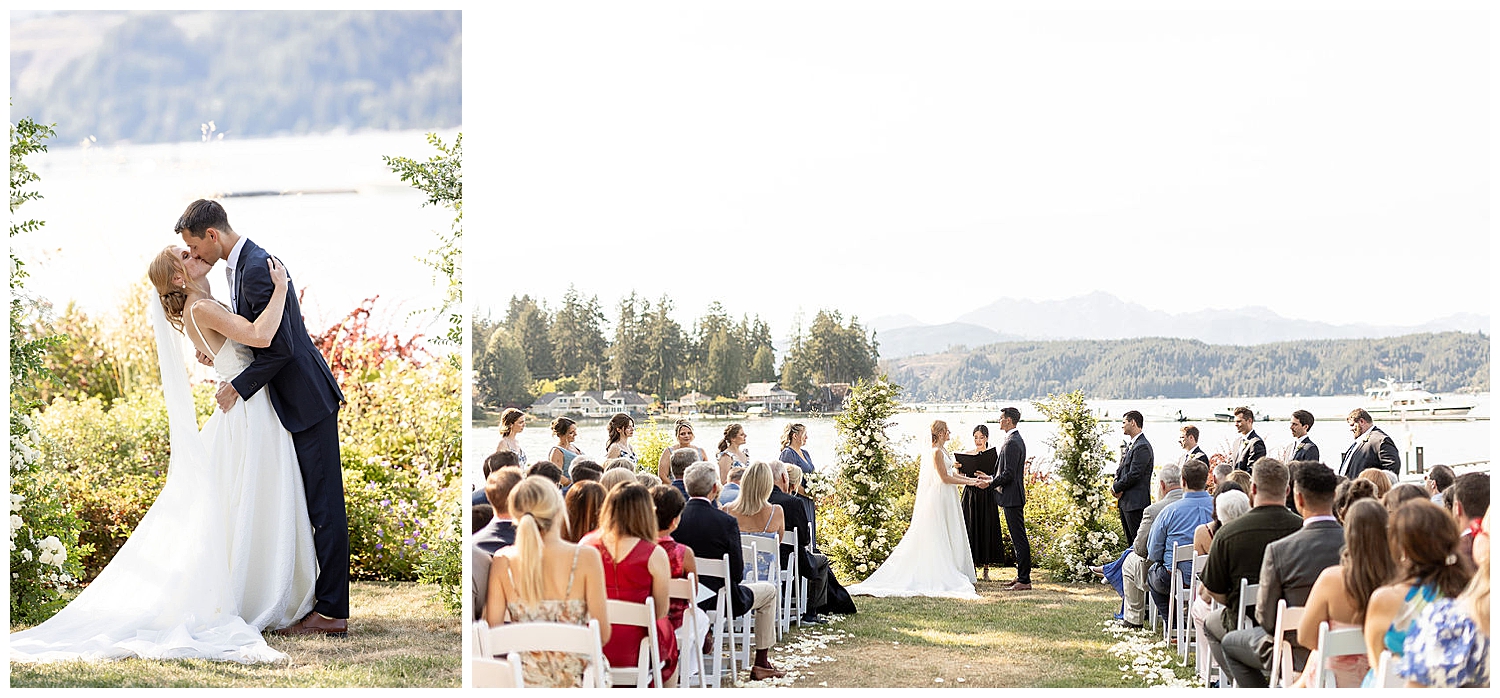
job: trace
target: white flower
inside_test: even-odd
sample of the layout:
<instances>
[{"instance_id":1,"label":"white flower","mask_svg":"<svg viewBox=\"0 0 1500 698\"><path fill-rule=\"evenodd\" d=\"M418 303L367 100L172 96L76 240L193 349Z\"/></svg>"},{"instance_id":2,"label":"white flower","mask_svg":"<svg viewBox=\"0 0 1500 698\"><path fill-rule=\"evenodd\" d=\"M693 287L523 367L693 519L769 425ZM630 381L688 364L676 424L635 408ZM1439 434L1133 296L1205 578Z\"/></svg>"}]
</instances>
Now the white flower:
<instances>
[{"instance_id":1,"label":"white flower","mask_svg":"<svg viewBox=\"0 0 1500 698\"><path fill-rule=\"evenodd\" d=\"M21 551L21 556L26 562L30 562L33 558L33 555L30 549L24 549L24 547Z\"/></svg>"},{"instance_id":2,"label":"white flower","mask_svg":"<svg viewBox=\"0 0 1500 698\"><path fill-rule=\"evenodd\" d=\"M14 514L10 515L10 524L12 532L17 531L24 527L24 521L21 516Z\"/></svg>"},{"instance_id":3,"label":"white flower","mask_svg":"<svg viewBox=\"0 0 1500 698\"><path fill-rule=\"evenodd\" d=\"M51 553L44 551L38 559L41 564L48 565L53 564L53 557ZM23 556L28 558L29 562L29 550L23 551Z\"/></svg>"}]
</instances>

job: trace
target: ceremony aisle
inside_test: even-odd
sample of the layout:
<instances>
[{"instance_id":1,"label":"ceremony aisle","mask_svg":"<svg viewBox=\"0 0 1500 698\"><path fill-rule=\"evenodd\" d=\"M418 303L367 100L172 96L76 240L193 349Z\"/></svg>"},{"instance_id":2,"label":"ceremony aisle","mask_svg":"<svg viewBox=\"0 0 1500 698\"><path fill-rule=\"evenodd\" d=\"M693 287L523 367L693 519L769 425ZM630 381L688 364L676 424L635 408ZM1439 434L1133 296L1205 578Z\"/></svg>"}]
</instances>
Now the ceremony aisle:
<instances>
[{"instance_id":1,"label":"ceremony aisle","mask_svg":"<svg viewBox=\"0 0 1500 698\"><path fill-rule=\"evenodd\" d=\"M290 655L290 662L267 665L249 665L201 660L157 661L127 660L96 664L74 662L38 665L10 664L11 687L459 687L461 683L461 643L458 617L444 609L432 585L409 582L355 582L351 583L351 610L350 635L348 639L267 636L270 646Z\"/></svg>"},{"instance_id":2,"label":"ceremony aisle","mask_svg":"<svg viewBox=\"0 0 1500 698\"><path fill-rule=\"evenodd\" d=\"M929 598L886 598L854 597L859 612L827 626L813 626L802 631L829 637L824 648L808 650L811 654L832 659L797 668L790 687L1139 687L1147 685L1141 679L1120 670L1121 659L1108 652L1119 639L1106 630L1105 623L1119 607L1119 597L1104 584L1055 584L1046 570L1033 570L1033 591L1007 592L1000 587L1015 578L1013 570L996 575L992 569L992 580L977 584L982 601Z\"/></svg>"}]
</instances>

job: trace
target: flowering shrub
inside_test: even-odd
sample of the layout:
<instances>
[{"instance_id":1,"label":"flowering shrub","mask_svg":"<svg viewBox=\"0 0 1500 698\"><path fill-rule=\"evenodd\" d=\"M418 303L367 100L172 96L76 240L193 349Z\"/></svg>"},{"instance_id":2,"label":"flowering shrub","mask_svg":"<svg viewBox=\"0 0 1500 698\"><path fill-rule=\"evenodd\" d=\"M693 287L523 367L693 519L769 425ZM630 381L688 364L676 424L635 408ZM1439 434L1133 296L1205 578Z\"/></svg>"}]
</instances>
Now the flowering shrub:
<instances>
[{"instance_id":1,"label":"flowering shrub","mask_svg":"<svg viewBox=\"0 0 1500 698\"><path fill-rule=\"evenodd\" d=\"M351 463L346 456L343 473L347 516L349 520L351 577L358 579L399 580L415 580L419 559L440 542L451 538L453 534L444 523L457 516L458 492L451 485L451 478L429 470L403 468L383 459L373 458L363 463Z\"/></svg>"},{"instance_id":2,"label":"flowering shrub","mask_svg":"<svg viewBox=\"0 0 1500 698\"><path fill-rule=\"evenodd\" d=\"M438 588L439 598L450 612L457 613L461 611L462 603L464 544L463 532L459 527L460 517L454 515L448 528L448 536L441 538L420 558L417 569L417 580L425 584L435 584ZM445 506L444 510L457 512L458 508Z\"/></svg>"},{"instance_id":3,"label":"flowering shrub","mask_svg":"<svg viewBox=\"0 0 1500 698\"><path fill-rule=\"evenodd\" d=\"M638 457L637 471L658 474L658 467L662 453L670 446L676 444L675 431L670 431L660 423L655 416L642 422L638 422L632 440L632 446Z\"/></svg>"},{"instance_id":4,"label":"flowering shrub","mask_svg":"<svg viewBox=\"0 0 1500 698\"><path fill-rule=\"evenodd\" d=\"M1045 565L1059 572L1063 579L1078 582L1091 581L1092 575L1089 566L1103 563L1118 555L1122 537L1106 523L1101 515L1112 501L1103 485L1102 469L1111 456L1104 442L1105 430L1088 408L1082 390L1063 395L1049 395L1047 399L1032 404L1058 426L1057 434L1046 443L1054 449L1054 457L1063 488L1071 506L1066 512L1060 534Z\"/></svg>"},{"instance_id":5,"label":"flowering shrub","mask_svg":"<svg viewBox=\"0 0 1500 698\"><path fill-rule=\"evenodd\" d=\"M830 489L814 478L811 489L825 493L819 500L820 524L819 546L836 567L839 574L854 579L864 579L886 559L909 525L912 495L905 484L915 482L917 470L913 461L898 454L886 435L887 419L895 413L900 388L882 377L874 381L857 383L852 390L845 411L834 420L838 431L837 474ZM904 494L906 508L904 515L897 504Z\"/></svg>"}]
</instances>

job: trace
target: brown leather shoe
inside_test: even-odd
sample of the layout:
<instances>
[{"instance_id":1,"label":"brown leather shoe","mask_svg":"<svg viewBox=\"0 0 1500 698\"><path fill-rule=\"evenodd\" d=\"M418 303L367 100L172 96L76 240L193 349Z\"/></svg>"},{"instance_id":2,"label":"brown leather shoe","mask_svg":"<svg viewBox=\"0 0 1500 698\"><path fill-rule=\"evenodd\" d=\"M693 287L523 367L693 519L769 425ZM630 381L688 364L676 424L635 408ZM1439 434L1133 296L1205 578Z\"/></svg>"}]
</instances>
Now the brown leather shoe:
<instances>
[{"instance_id":1,"label":"brown leather shoe","mask_svg":"<svg viewBox=\"0 0 1500 698\"><path fill-rule=\"evenodd\" d=\"M1033 586L1029 583L1013 582L1003 587L1007 590L1014 591L1031 590Z\"/></svg>"},{"instance_id":2,"label":"brown leather shoe","mask_svg":"<svg viewBox=\"0 0 1500 698\"><path fill-rule=\"evenodd\" d=\"M785 672L771 667L752 666L750 670L750 676L752 681L760 681L769 678L780 678L785 676Z\"/></svg>"},{"instance_id":3,"label":"brown leather shoe","mask_svg":"<svg viewBox=\"0 0 1500 698\"><path fill-rule=\"evenodd\" d=\"M347 619L337 619L325 617L316 612L311 612L298 623L286 628L275 630L274 634L281 636L291 636L321 634L326 636L343 638L348 636Z\"/></svg>"}]
</instances>

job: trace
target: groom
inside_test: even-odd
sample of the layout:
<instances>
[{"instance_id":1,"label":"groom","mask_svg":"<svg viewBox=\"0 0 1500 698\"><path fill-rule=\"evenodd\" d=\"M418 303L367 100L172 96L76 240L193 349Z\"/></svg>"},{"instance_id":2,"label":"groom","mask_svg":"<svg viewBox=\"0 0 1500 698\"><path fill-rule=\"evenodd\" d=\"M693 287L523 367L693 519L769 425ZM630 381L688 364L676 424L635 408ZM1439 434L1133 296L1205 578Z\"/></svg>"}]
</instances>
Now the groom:
<instances>
[{"instance_id":1,"label":"groom","mask_svg":"<svg viewBox=\"0 0 1500 698\"><path fill-rule=\"evenodd\" d=\"M222 411L229 412L240 398L248 399L263 387L269 388L268 397L283 426L290 432L301 470L318 563L314 610L293 626L275 631L281 635L321 634L346 637L349 612L349 546L337 427L338 411L344 398L331 371L304 326L296 293L289 278L282 320L269 347L253 349L253 362L231 382L221 384L215 397ZM222 260L226 261L231 310L252 322L265 310L273 291L265 250L231 230L224 207L214 201L199 199L188 206L174 228L194 255L211 266ZM200 352L199 361L209 362Z\"/></svg>"},{"instance_id":2,"label":"groom","mask_svg":"<svg viewBox=\"0 0 1500 698\"><path fill-rule=\"evenodd\" d=\"M1017 569L1017 579L1003 588L1013 591L1032 590L1030 575L1031 559L1029 541L1024 524L1026 446L1016 427L1021 415L1017 408L1008 406L1002 410L999 425L1004 432L998 452L998 470L993 482L995 501L1002 509L1015 554Z\"/></svg>"}]
</instances>

